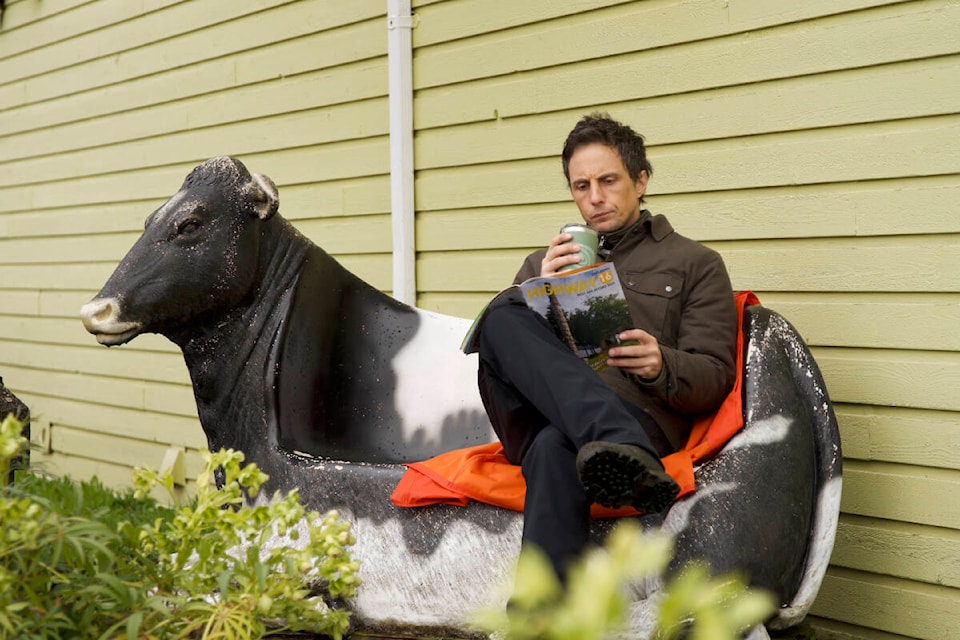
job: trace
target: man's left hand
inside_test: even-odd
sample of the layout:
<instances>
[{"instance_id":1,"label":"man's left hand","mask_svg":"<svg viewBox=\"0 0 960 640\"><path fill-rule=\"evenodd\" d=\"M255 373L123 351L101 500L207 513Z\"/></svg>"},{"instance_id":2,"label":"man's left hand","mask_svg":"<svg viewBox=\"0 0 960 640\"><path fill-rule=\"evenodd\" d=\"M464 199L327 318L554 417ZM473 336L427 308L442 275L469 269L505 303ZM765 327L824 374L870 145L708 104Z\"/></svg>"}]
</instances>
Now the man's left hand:
<instances>
[{"instance_id":1,"label":"man's left hand","mask_svg":"<svg viewBox=\"0 0 960 640\"><path fill-rule=\"evenodd\" d=\"M637 344L619 346L609 349L607 364L648 380L656 379L662 370L662 355L658 341L654 336L640 329L631 329L618 334L618 338L622 341L635 341Z\"/></svg>"}]
</instances>

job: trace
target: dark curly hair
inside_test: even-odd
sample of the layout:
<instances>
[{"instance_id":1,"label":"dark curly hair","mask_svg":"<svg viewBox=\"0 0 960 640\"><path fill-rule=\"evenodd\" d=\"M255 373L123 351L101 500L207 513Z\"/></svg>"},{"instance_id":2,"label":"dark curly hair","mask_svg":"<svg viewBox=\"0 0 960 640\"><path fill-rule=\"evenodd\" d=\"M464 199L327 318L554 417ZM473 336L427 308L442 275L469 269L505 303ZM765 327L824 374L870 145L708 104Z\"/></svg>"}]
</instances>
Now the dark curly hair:
<instances>
[{"instance_id":1,"label":"dark curly hair","mask_svg":"<svg viewBox=\"0 0 960 640\"><path fill-rule=\"evenodd\" d=\"M562 154L563 171L569 186L569 163L573 154L579 147L590 144L599 143L617 150L631 179L636 181L642 171L646 171L648 177L652 176L653 171L652 166L647 158L643 136L634 131L631 127L614 120L607 113L595 112L583 117L572 130L565 141Z\"/></svg>"}]
</instances>

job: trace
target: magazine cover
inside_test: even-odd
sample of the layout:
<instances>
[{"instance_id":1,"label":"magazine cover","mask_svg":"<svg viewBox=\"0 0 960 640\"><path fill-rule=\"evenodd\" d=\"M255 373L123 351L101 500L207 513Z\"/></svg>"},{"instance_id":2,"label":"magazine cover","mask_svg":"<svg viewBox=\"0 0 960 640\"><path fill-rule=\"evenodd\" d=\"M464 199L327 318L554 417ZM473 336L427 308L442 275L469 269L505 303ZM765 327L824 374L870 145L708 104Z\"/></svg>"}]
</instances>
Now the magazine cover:
<instances>
[{"instance_id":1,"label":"magazine cover","mask_svg":"<svg viewBox=\"0 0 960 640\"><path fill-rule=\"evenodd\" d=\"M536 277L505 289L492 299L478 315L463 341L462 348L466 354L477 351L478 329L490 308L499 304L522 302L548 320L560 339L564 341L576 355L597 371L606 368L607 349L622 343L615 337L618 333L632 327L632 321L616 270L612 263L603 262L548 277Z\"/></svg>"}]
</instances>

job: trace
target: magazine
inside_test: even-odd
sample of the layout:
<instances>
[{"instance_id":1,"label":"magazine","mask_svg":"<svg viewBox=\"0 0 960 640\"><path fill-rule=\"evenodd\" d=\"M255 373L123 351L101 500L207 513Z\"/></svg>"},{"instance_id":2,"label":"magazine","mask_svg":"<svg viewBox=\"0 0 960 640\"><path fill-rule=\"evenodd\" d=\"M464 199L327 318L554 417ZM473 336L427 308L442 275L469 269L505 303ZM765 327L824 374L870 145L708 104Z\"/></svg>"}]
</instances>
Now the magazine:
<instances>
[{"instance_id":1,"label":"magazine","mask_svg":"<svg viewBox=\"0 0 960 640\"><path fill-rule=\"evenodd\" d=\"M517 285L512 285L499 293L480 311L463 340L461 348L466 355L479 349L479 329L490 309L501 304L522 303L543 316L551 325L560 339L578 356L596 371L606 368L607 352L611 347L635 342L621 342L616 334L633 327L632 319L616 270L612 262L602 262L549 276L531 278Z\"/></svg>"}]
</instances>

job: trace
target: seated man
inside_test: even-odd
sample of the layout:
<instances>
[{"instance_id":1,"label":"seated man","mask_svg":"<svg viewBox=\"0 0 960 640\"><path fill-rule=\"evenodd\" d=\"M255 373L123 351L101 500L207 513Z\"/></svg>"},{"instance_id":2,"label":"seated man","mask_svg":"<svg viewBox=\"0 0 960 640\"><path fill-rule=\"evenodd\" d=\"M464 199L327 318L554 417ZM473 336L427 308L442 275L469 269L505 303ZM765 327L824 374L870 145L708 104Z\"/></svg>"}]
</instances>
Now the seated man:
<instances>
[{"instance_id":1,"label":"seated man","mask_svg":"<svg viewBox=\"0 0 960 640\"><path fill-rule=\"evenodd\" d=\"M527 488L522 542L535 545L545 552L562 581L568 565L588 542L590 503L612 507L631 505L644 512L658 512L669 506L679 489L665 472L659 458L682 447L695 415L717 409L735 380L736 313L729 278L721 257L714 251L675 232L665 217L640 208L652 168L647 160L643 137L603 113L584 117L567 136L562 155L564 174L584 221L600 233L599 255L616 266L635 327L618 334L620 341L636 341L610 350L607 369L598 374L571 352L543 318L522 304L505 304L491 309L480 331L479 388L486 410L510 462L521 466ZM538 275L549 276L580 259L570 234L559 234L545 248L528 255L514 281L518 283Z\"/></svg>"}]
</instances>

